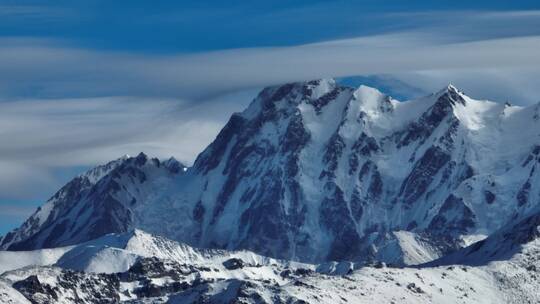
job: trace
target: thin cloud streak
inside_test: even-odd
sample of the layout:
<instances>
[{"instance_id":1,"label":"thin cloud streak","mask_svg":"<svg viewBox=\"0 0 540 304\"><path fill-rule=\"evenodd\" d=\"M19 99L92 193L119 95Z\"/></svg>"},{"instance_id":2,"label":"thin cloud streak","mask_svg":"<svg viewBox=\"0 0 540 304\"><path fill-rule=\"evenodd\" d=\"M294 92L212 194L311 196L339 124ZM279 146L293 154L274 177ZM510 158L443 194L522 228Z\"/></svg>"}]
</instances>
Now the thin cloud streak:
<instances>
[{"instance_id":1,"label":"thin cloud streak","mask_svg":"<svg viewBox=\"0 0 540 304\"><path fill-rule=\"evenodd\" d=\"M454 43L439 43L433 40L431 34L404 33L335 41L291 47L243 49L211 52L202 54L164 57L110 53L48 46L0 46L0 68L3 72L0 76L0 95L9 96L33 95L54 97L65 96L94 96L123 95L177 97L192 99L206 98L228 92L286 82L325 77L340 77L356 75L387 74L431 70L455 70L486 69L496 67L500 69L515 69L533 67L540 61L540 36L510 38Z\"/></svg>"},{"instance_id":2,"label":"thin cloud streak","mask_svg":"<svg viewBox=\"0 0 540 304\"><path fill-rule=\"evenodd\" d=\"M399 29L391 26L384 31L368 36L285 47L277 47L234 49L193 54L162 55L87 49L70 46L69 41L27 37L0 38L0 98L49 98L119 96L171 97L189 99L202 99L228 92L286 82L324 77L337 77L376 74L391 74L424 71L490 69L494 67L519 73L518 69L538 65L540 40L540 10L525 11L443 11L370 14L364 17L384 20L383 24L398 25ZM13 7L5 12L25 10L36 13L42 11L40 7ZM284 11L292 16L301 15L302 11ZM323 8L316 5L308 9ZM272 19L272 15L262 18Z\"/></svg>"},{"instance_id":3,"label":"thin cloud streak","mask_svg":"<svg viewBox=\"0 0 540 304\"><path fill-rule=\"evenodd\" d=\"M126 154L135 155L142 151L153 157L164 159L173 156L189 165L198 153L208 145L228 119L230 112L222 110L238 111L247 106L255 92L249 91L220 97L219 99L203 100L196 103L190 103L180 100L132 97L85 98L77 99L45 100L25 100L0 102L0 172L0 200L23 199L35 199L49 196L66 181L57 176L56 171L77 167L91 167L111 160Z\"/></svg>"},{"instance_id":4,"label":"thin cloud streak","mask_svg":"<svg viewBox=\"0 0 540 304\"><path fill-rule=\"evenodd\" d=\"M19 204L0 204L0 215L3 217L8 217L20 219L24 219L30 215L35 211L36 207L32 206L22 206Z\"/></svg>"}]
</instances>

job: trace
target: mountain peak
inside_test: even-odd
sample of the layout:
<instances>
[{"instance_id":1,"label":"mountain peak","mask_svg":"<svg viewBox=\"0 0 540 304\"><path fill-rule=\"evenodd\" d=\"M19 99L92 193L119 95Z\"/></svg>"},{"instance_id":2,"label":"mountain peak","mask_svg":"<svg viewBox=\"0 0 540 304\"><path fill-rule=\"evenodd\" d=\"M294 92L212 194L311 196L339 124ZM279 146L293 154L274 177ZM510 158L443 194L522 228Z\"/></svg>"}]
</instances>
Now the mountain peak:
<instances>
[{"instance_id":1,"label":"mountain peak","mask_svg":"<svg viewBox=\"0 0 540 304\"><path fill-rule=\"evenodd\" d=\"M310 81L305 83L304 86L310 89L312 93L310 97L314 98L318 98L322 96L328 92L332 91L336 86L337 85L335 80L331 78L326 78L328 79L321 79Z\"/></svg>"},{"instance_id":2,"label":"mountain peak","mask_svg":"<svg viewBox=\"0 0 540 304\"><path fill-rule=\"evenodd\" d=\"M136 157L147 157L147 154L141 151L141 152L138 153Z\"/></svg>"},{"instance_id":3,"label":"mountain peak","mask_svg":"<svg viewBox=\"0 0 540 304\"><path fill-rule=\"evenodd\" d=\"M355 94L358 93L374 94L379 95L385 95L376 88L361 84L355 91Z\"/></svg>"},{"instance_id":4,"label":"mountain peak","mask_svg":"<svg viewBox=\"0 0 540 304\"><path fill-rule=\"evenodd\" d=\"M148 157L147 156L144 152L140 152L135 158L136 158L136 160L140 161L144 161L144 162L146 161Z\"/></svg>"},{"instance_id":5,"label":"mountain peak","mask_svg":"<svg viewBox=\"0 0 540 304\"><path fill-rule=\"evenodd\" d=\"M449 83L446 88L447 92L448 91L460 92L460 90L455 86L451 83Z\"/></svg>"},{"instance_id":6,"label":"mountain peak","mask_svg":"<svg viewBox=\"0 0 540 304\"><path fill-rule=\"evenodd\" d=\"M232 118L237 119L240 117L250 120L262 113L269 119L275 116L276 112L281 110L290 109L297 106L301 103L305 102L310 103L320 99L324 102L332 100L330 93L337 91L339 87L334 79L320 79L308 81L287 83L273 86L265 87L251 103L246 110L238 114L233 114Z\"/></svg>"},{"instance_id":7,"label":"mountain peak","mask_svg":"<svg viewBox=\"0 0 540 304\"><path fill-rule=\"evenodd\" d=\"M171 172L176 173L180 172L181 171L187 171L187 167L180 162L175 158L174 157L170 157L169 159L163 162L163 165L168 168Z\"/></svg>"},{"instance_id":8,"label":"mountain peak","mask_svg":"<svg viewBox=\"0 0 540 304\"><path fill-rule=\"evenodd\" d=\"M391 98L375 88L364 85L360 85L353 93L354 97L362 104L361 106L363 110L367 113L372 113L387 112L392 109Z\"/></svg>"},{"instance_id":9,"label":"mountain peak","mask_svg":"<svg viewBox=\"0 0 540 304\"><path fill-rule=\"evenodd\" d=\"M452 84L448 84L446 87L439 91L436 95L437 99L437 103L455 105L458 103L463 105L467 104L466 103L464 98L466 95Z\"/></svg>"},{"instance_id":10,"label":"mountain peak","mask_svg":"<svg viewBox=\"0 0 540 304\"><path fill-rule=\"evenodd\" d=\"M80 177L85 178L92 184L96 183L104 176L131 158L129 155L126 154L114 160L109 162L103 165L99 165L79 175Z\"/></svg>"},{"instance_id":11,"label":"mountain peak","mask_svg":"<svg viewBox=\"0 0 540 304\"><path fill-rule=\"evenodd\" d=\"M263 99L270 99L275 101L280 100L286 96L292 93L301 93L312 98L317 98L325 94L329 91L333 90L337 85L336 81L330 77L326 79L319 79L307 81L286 83L278 85L266 87L260 92L259 97Z\"/></svg>"},{"instance_id":12,"label":"mountain peak","mask_svg":"<svg viewBox=\"0 0 540 304\"><path fill-rule=\"evenodd\" d=\"M414 101L398 103L374 88L361 86L357 89L338 85L331 78L265 88L243 114L235 114L214 140L198 157L189 173L179 178L169 168L181 165L174 158L155 165L144 153L130 159L99 184L75 182L59 193L54 203L43 207L42 215L34 216L24 228L9 237L21 244L10 248L42 248L47 246L68 245L110 232L123 232L135 227L202 247L248 249L277 258L294 258L300 261L354 260L386 258L372 250L385 248L390 241L376 238L397 229L417 233L434 233L451 238L440 252L460 244L457 235L493 230L513 216L504 211L512 209L527 211L523 205L532 203L539 189L528 171L512 175L512 183L482 181L494 172L490 164L499 162L500 141L484 141L484 134L500 134L499 126L485 122L499 114L468 98L451 84L440 92ZM520 154L504 161L516 171L524 170ZM516 185L523 185L519 199L514 198ZM479 165L478 156L490 155L489 159ZM503 201L513 205L504 210L497 204ZM480 138L465 128L483 131ZM393 255L390 261L400 263L401 256ZM49 214L54 214L46 225L42 225ZM373 214L390 214L386 217L370 216Z\"/></svg>"}]
</instances>

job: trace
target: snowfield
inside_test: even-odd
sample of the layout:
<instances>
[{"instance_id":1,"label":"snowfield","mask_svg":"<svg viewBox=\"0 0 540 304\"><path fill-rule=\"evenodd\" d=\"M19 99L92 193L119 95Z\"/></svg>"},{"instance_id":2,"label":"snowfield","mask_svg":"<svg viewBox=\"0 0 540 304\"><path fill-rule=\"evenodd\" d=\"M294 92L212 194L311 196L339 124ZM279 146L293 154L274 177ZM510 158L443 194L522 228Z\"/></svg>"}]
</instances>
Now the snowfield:
<instances>
[{"instance_id":1,"label":"snowfield","mask_svg":"<svg viewBox=\"0 0 540 304\"><path fill-rule=\"evenodd\" d=\"M444 265L425 265L395 268L380 264L372 266L358 265L344 262L315 265L290 262L263 257L246 251L238 252L198 249L139 231L121 235L108 235L89 243L67 248L52 249L65 254L47 266L27 266L7 271L0 275L0 302L5 303L41 303L96 303L100 299L106 303L228 303L237 301L241 303L473 303L535 303L540 301L540 296L537 291L540 281L540 242L538 238L521 246L517 253L505 260L484 260L482 265L448 264L442 259L431 263ZM42 249L31 252L24 252L25 256L40 256ZM74 261L72 254L84 248L87 254L77 255ZM519 247L519 244L505 244L509 247ZM463 250L471 250L475 245Z\"/></svg>"}]
</instances>

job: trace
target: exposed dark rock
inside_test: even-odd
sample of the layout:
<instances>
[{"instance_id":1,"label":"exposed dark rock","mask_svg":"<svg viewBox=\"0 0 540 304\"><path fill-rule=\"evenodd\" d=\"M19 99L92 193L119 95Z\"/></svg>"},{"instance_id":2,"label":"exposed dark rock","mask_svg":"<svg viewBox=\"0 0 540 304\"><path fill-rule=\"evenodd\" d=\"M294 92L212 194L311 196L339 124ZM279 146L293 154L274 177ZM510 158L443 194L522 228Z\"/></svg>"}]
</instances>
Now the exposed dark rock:
<instances>
[{"instance_id":1,"label":"exposed dark rock","mask_svg":"<svg viewBox=\"0 0 540 304\"><path fill-rule=\"evenodd\" d=\"M201 223L205 213L205 209L200 200L199 200L195 206L193 210L193 217L197 222Z\"/></svg>"},{"instance_id":2,"label":"exposed dark rock","mask_svg":"<svg viewBox=\"0 0 540 304\"><path fill-rule=\"evenodd\" d=\"M496 197L491 191L485 190L484 193L484 197L487 204L491 204L495 201Z\"/></svg>"},{"instance_id":3,"label":"exposed dark rock","mask_svg":"<svg viewBox=\"0 0 540 304\"><path fill-rule=\"evenodd\" d=\"M446 165L450 160L450 156L439 147L433 146L426 151L420 160L416 163L411 172L404 181L400 190L400 195L406 205L410 206L421 196L425 193L438 171Z\"/></svg>"},{"instance_id":4,"label":"exposed dark rock","mask_svg":"<svg viewBox=\"0 0 540 304\"><path fill-rule=\"evenodd\" d=\"M368 157L381 150L381 149L374 138L368 136L363 132L354 144L352 148L351 154L349 158L349 164L350 168L349 170L349 174L353 174L358 168L360 159L364 159Z\"/></svg>"},{"instance_id":5,"label":"exposed dark rock","mask_svg":"<svg viewBox=\"0 0 540 304\"><path fill-rule=\"evenodd\" d=\"M522 163L522 167L526 167L529 163L535 159L536 159L537 162L539 159L540 149L540 145L535 145L532 149L526 160Z\"/></svg>"},{"instance_id":6,"label":"exposed dark rock","mask_svg":"<svg viewBox=\"0 0 540 304\"><path fill-rule=\"evenodd\" d=\"M329 231L335 236L329 252L326 258L328 260L344 260L353 258L359 250L360 242L360 238L355 228L354 223L351 217L345 200L343 196L343 191L333 183L329 182L326 187L328 192L332 193L322 201L321 205L320 222Z\"/></svg>"},{"instance_id":7,"label":"exposed dark rock","mask_svg":"<svg viewBox=\"0 0 540 304\"><path fill-rule=\"evenodd\" d=\"M340 93L344 90L344 88L340 88L338 87L327 93L321 97L310 102L314 107L317 114L319 115L322 113L322 109L328 104L336 99Z\"/></svg>"},{"instance_id":8,"label":"exposed dark rock","mask_svg":"<svg viewBox=\"0 0 540 304\"><path fill-rule=\"evenodd\" d=\"M335 177L335 172L338 165L338 161L342 154L345 147L345 144L339 133L335 133L331 138L327 144L325 153L323 157L323 160L326 165L326 169L322 172L319 178L328 177L330 178Z\"/></svg>"},{"instance_id":9,"label":"exposed dark rock","mask_svg":"<svg viewBox=\"0 0 540 304\"><path fill-rule=\"evenodd\" d=\"M23 280L14 283L13 287L26 297L26 298L30 300L34 303L40 303L32 300L32 298L37 295L40 294L52 300L58 300L58 296L57 293L58 289L54 288L47 284L42 284L36 275L32 275L27 278Z\"/></svg>"},{"instance_id":10,"label":"exposed dark rock","mask_svg":"<svg viewBox=\"0 0 540 304\"><path fill-rule=\"evenodd\" d=\"M418 142L423 143L442 122L447 118L452 111L453 107L456 103L465 103L464 99L459 94L453 90L449 90L445 94L441 95L434 105L429 108L419 119L417 122L411 123L406 131L399 137L400 139L397 146L400 147L407 146L414 142ZM456 118L449 118L453 121ZM455 126L451 128L457 128Z\"/></svg>"},{"instance_id":11,"label":"exposed dark rock","mask_svg":"<svg viewBox=\"0 0 540 304\"><path fill-rule=\"evenodd\" d=\"M226 150L235 135L241 131L247 121L238 114L233 114L228 122L218 135L212 144L203 152L197 158L194 165L196 169L205 173L215 168L225 155Z\"/></svg>"},{"instance_id":12,"label":"exposed dark rock","mask_svg":"<svg viewBox=\"0 0 540 304\"><path fill-rule=\"evenodd\" d=\"M23 280L15 282L12 286L33 303L43 304L56 302L62 297L70 298L76 303L90 303L106 304L119 302L119 281L117 276L104 274L89 274L67 270L63 270L56 279L57 281L57 286L53 287L48 284L40 282L37 276L33 275ZM73 299L71 295L76 296Z\"/></svg>"},{"instance_id":13,"label":"exposed dark rock","mask_svg":"<svg viewBox=\"0 0 540 304\"><path fill-rule=\"evenodd\" d=\"M418 293L425 293L421 288L414 283L410 283L407 285L407 289L408 289L413 292Z\"/></svg>"},{"instance_id":14,"label":"exposed dark rock","mask_svg":"<svg viewBox=\"0 0 540 304\"><path fill-rule=\"evenodd\" d=\"M429 230L435 231L439 234L447 236L456 236L460 234L464 234L475 225L475 216L472 212L469 207L467 207L462 199L452 195L450 195L439 210L438 214L434 217L429 226Z\"/></svg>"},{"instance_id":15,"label":"exposed dark rock","mask_svg":"<svg viewBox=\"0 0 540 304\"><path fill-rule=\"evenodd\" d=\"M528 200L530 188L531 188L531 184L528 179L527 182L524 183L518 193L516 199L517 197L518 205L521 206L522 206L526 204Z\"/></svg>"},{"instance_id":16,"label":"exposed dark rock","mask_svg":"<svg viewBox=\"0 0 540 304\"><path fill-rule=\"evenodd\" d=\"M244 261L238 258L232 258L223 262L223 265L226 269L231 270L240 269L244 267L245 265Z\"/></svg>"}]
</instances>

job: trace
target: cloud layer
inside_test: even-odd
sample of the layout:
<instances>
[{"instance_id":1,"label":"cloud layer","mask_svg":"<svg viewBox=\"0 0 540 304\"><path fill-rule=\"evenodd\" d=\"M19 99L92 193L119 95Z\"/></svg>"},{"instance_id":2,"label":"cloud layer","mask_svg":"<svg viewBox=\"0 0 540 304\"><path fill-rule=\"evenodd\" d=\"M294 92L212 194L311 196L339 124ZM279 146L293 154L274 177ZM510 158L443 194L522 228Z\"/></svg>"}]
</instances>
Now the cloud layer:
<instances>
[{"instance_id":1,"label":"cloud layer","mask_svg":"<svg viewBox=\"0 0 540 304\"><path fill-rule=\"evenodd\" d=\"M516 35L507 37L512 31L508 28L502 37L476 29L471 36L461 35L462 24L458 27L442 26L420 30L385 34L287 47L249 48L180 55L147 55L100 51L69 47L57 41L26 39L0 39L0 96L7 98L41 97L52 98L101 96L141 96L159 98L205 99L230 92L286 82L325 77L339 77L357 75L392 74L413 82L421 75L453 81L478 95L486 94L488 98L497 97L489 90L479 90L490 85L513 92L532 92L538 85L538 64L540 60L540 30L525 30L514 24L513 31ZM530 16L540 17L540 13L532 12L514 14L487 14L480 17L490 20L502 20L523 21L523 26L531 26ZM511 97L521 103L536 102L536 97L521 93ZM422 81L413 85L422 86L427 82ZM433 89L432 85L426 85L423 89ZM516 79L529 79L525 83ZM440 81L428 81L427 83L440 83Z\"/></svg>"},{"instance_id":2,"label":"cloud layer","mask_svg":"<svg viewBox=\"0 0 540 304\"><path fill-rule=\"evenodd\" d=\"M48 195L64 181L66 177L58 177L58 170L67 170L79 167L79 171L85 167L103 163L126 154L134 155L142 151L159 158L166 158L173 156L189 164L200 151L213 139L230 115L229 111L240 110L248 104L254 92L249 91L222 96L218 99L202 100L196 103L190 103L179 100L153 99L130 97L119 97L49 100L21 100L0 103L0 172L0 199L36 199Z\"/></svg>"}]
</instances>

